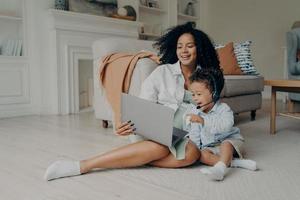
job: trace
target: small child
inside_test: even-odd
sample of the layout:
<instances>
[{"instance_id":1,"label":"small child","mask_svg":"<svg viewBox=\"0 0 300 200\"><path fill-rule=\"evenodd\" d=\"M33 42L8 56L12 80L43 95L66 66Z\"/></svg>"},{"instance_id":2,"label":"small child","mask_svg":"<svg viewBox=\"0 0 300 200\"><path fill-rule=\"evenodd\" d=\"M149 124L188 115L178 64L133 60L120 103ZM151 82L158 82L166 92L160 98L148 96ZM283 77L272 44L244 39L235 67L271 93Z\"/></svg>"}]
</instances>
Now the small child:
<instances>
[{"instance_id":1,"label":"small child","mask_svg":"<svg viewBox=\"0 0 300 200\"><path fill-rule=\"evenodd\" d=\"M190 90L192 93L192 98L195 104L191 104L184 116L185 118L185 129L189 131L188 137L201 149L200 161L203 163L214 167L202 168L201 172L209 176L213 180L223 180L230 167L239 167L255 171L257 169L255 161L242 159L241 149L244 142L244 139L240 133L239 128L233 127L234 123L234 116L232 111L228 105L219 101L221 92L224 86L224 79L222 71L219 69L198 69L190 76ZM233 159L234 156L240 159Z\"/></svg>"}]
</instances>

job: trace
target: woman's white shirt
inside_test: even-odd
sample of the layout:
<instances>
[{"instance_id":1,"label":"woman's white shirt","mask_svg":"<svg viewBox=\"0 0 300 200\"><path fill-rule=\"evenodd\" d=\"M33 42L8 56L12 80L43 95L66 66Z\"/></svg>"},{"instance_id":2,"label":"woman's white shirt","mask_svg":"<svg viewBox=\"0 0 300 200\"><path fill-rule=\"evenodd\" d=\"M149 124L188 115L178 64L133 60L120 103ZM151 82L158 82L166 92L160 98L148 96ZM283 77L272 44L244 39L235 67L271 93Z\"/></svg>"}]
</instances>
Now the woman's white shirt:
<instances>
[{"instance_id":1,"label":"woman's white shirt","mask_svg":"<svg viewBox=\"0 0 300 200\"><path fill-rule=\"evenodd\" d=\"M150 100L150 101L165 105L175 110L176 110L183 101L184 95L184 84L185 80L181 70L179 61L174 64L166 64L158 66L144 81L141 87L141 91L139 96L144 99Z\"/></svg>"}]
</instances>

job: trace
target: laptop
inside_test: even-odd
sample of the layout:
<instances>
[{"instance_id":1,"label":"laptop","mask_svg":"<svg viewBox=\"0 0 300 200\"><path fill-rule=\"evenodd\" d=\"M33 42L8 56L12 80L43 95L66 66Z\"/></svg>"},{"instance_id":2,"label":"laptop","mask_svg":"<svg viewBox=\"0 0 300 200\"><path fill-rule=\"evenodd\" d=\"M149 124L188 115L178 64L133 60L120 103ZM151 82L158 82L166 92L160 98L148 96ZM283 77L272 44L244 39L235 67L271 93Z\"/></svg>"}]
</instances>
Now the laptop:
<instances>
[{"instance_id":1,"label":"laptop","mask_svg":"<svg viewBox=\"0 0 300 200\"><path fill-rule=\"evenodd\" d=\"M131 120L133 122L136 129L135 133L144 137L148 139L170 147L175 144L181 139L188 134L188 132L177 128L173 126L173 120L175 112L174 110L166 106L159 104L128 94L122 93L121 98L121 118L123 122Z\"/></svg>"}]
</instances>

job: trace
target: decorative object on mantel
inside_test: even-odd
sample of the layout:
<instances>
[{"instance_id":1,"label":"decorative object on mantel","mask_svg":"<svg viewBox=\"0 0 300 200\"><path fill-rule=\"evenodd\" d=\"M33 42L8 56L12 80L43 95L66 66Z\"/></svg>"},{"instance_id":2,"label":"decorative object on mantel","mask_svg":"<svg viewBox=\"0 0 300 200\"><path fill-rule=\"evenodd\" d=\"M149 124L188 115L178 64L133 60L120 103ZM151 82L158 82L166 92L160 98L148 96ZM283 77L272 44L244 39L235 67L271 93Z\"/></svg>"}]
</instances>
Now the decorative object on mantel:
<instances>
[{"instance_id":1,"label":"decorative object on mantel","mask_svg":"<svg viewBox=\"0 0 300 200\"><path fill-rule=\"evenodd\" d=\"M117 10L117 14L111 16L114 18L129 20L135 21L136 19L136 13L135 9L131 6L128 5L121 7Z\"/></svg>"},{"instance_id":2,"label":"decorative object on mantel","mask_svg":"<svg viewBox=\"0 0 300 200\"><path fill-rule=\"evenodd\" d=\"M158 0L147 0L146 3L148 7L157 8L159 8L159 5Z\"/></svg>"},{"instance_id":3,"label":"decorative object on mantel","mask_svg":"<svg viewBox=\"0 0 300 200\"><path fill-rule=\"evenodd\" d=\"M185 9L184 14L191 16L195 16L195 12L194 3L198 3L197 2L196 0L191 0L193 1L188 2L188 4L187 4Z\"/></svg>"},{"instance_id":4,"label":"decorative object on mantel","mask_svg":"<svg viewBox=\"0 0 300 200\"><path fill-rule=\"evenodd\" d=\"M115 0L69 0L69 10L71 11L83 13L93 14L103 16L107 16L109 17L116 13L117 7L117 1Z\"/></svg>"},{"instance_id":5,"label":"decorative object on mantel","mask_svg":"<svg viewBox=\"0 0 300 200\"><path fill-rule=\"evenodd\" d=\"M55 9L62 10L67 10L68 6L67 4L67 0L55 0Z\"/></svg>"}]
</instances>

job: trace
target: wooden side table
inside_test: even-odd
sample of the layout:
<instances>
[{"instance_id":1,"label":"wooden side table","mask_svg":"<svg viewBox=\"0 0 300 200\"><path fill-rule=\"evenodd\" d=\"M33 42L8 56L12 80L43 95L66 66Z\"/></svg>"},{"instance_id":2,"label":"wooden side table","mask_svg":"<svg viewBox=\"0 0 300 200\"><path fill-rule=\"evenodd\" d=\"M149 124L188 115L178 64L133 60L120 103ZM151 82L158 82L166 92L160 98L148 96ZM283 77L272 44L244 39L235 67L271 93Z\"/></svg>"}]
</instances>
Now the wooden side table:
<instances>
[{"instance_id":1,"label":"wooden side table","mask_svg":"<svg viewBox=\"0 0 300 200\"><path fill-rule=\"evenodd\" d=\"M269 86L271 86L272 93L271 96L271 107L270 126L270 134L275 134L276 130L276 92L295 92L300 93L300 80L265 80L264 83L264 85ZM300 119L300 114L298 113L279 113L284 116L291 117L295 118Z\"/></svg>"}]
</instances>

